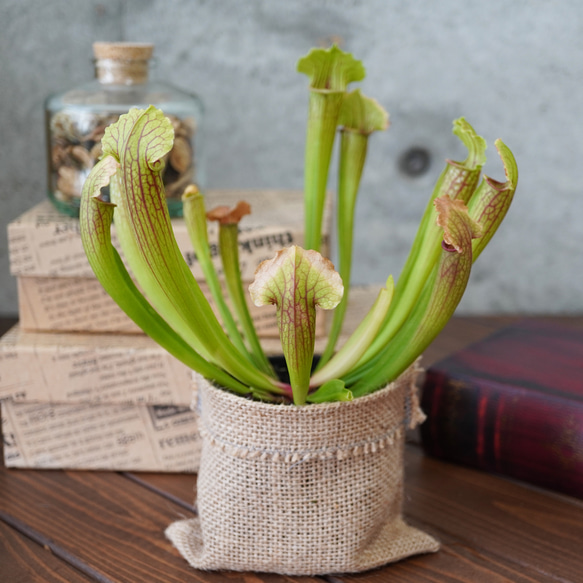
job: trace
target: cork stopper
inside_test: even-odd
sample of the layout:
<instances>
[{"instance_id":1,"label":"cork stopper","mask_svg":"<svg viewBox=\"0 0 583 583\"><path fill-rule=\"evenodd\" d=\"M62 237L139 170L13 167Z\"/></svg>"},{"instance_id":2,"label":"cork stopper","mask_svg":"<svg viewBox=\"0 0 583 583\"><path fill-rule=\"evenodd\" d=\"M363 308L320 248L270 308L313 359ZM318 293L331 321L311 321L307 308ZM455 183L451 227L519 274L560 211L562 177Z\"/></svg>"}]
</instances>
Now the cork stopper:
<instances>
[{"instance_id":1,"label":"cork stopper","mask_svg":"<svg viewBox=\"0 0 583 583\"><path fill-rule=\"evenodd\" d=\"M94 42L93 51L96 62L96 75L99 81L103 84L128 85L145 83L148 79L148 60L153 56L154 45L150 43L100 42Z\"/></svg>"},{"instance_id":2,"label":"cork stopper","mask_svg":"<svg viewBox=\"0 0 583 583\"><path fill-rule=\"evenodd\" d=\"M133 60L148 60L152 57L154 46L152 43L108 42L95 42L93 45L93 52L96 59L110 59Z\"/></svg>"}]
</instances>

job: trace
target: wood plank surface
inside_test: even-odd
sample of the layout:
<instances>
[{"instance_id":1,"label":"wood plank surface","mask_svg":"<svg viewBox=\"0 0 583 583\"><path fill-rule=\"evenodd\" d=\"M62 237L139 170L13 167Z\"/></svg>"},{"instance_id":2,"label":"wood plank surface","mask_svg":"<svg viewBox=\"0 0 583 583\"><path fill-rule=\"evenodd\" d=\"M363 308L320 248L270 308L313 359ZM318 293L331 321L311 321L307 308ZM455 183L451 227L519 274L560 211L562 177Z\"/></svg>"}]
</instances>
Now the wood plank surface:
<instances>
[{"instance_id":1,"label":"wood plank surface","mask_svg":"<svg viewBox=\"0 0 583 583\"><path fill-rule=\"evenodd\" d=\"M103 472L84 472L4 470L0 474L0 509L45 535L87 565L107 581L118 583L152 582L175 583L186 581L216 583L226 580L224 574L192 570L164 536L164 530L172 521L193 515L183 508L118 474ZM309 583L316 580L309 578L291 578L274 575L258 575L232 573L227 579L235 583L263 582L275 583L295 581Z\"/></svg>"},{"instance_id":2,"label":"wood plank surface","mask_svg":"<svg viewBox=\"0 0 583 583\"><path fill-rule=\"evenodd\" d=\"M441 536L442 547L438 553L414 557L376 570L360 574L338 576L333 583L484 583L556 583L557 580L549 576L542 576L528 566L520 565L463 544L461 541L449 536ZM420 524L410 522L416 526L422 528Z\"/></svg>"},{"instance_id":3,"label":"wood plank surface","mask_svg":"<svg viewBox=\"0 0 583 583\"><path fill-rule=\"evenodd\" d=\"M164 528L175 519L193 515L195 475L44 471L0 469L0 582L18 583L44 581L144 583L205 582L231 581L235 583L288 582L316 583L447 582L573 582L583 581L583 502L496 476L429 458L415 445L408 445L406 453L406 485L405 516L410 523L429 532L442 541L442 550L435 554L420 556L360 575L333 575L321 578L286 577L251 573L212 573L192 570L163 536ZM454 318L426 353L426 366L516 320L515 315L497 318ZM33 530L40 538L26 537L2 518L7 515ZM583 318L550 318L568 325L583 326ZM45 545L62 554L58 556L46 550Z\"/></svg>"},{"instance_id":4,"label":"wood plank surface","mask_svg":"<svg viewBox=\"0 0 583 583\"><path fill-rule=\"evenodd\" d=\"M442 531L459 539L465 546L511 560L518 566L529 566L545 577L553 576L560 580L573 581L582 580L583 501L534 488L529 485L426 457L418 447L410 447L407 458L407 490L408 500L404 511L422 524L428 525L438 538Z\"/></svg>"},{"instance_id":5,"label":"wood plank surface","mask_svg":"<svg viewBox=\"0 0 583 583\"><path fill-rule=\"evenodd\" d=\"M95 580L84 575L61 559L51 554L50 550L44 548L5 523L0 520L0 582L7 583L87 583Z\"/></svg>"},{"instance_id":6,"label":"wood plank surface","mask_svg":"<svg viewBox=\"0 0 583 583\"><path fill-rule=\"evenodd\" d=\"M555 574L560 574L560 581L577 581L583 565L578 550L583 539L583 503L568 497L554 494L500 477L428 458L417 445L409 444L406 451L405 517L411 524L428 532L440 540L443 546L439 553L417 557L364 574L334 576L335 581L381 583L390 575L390 581L433 582L465 581L470 582L511 582L556 581ZM137 474L136 478L159 491L190 504L193 499L194 477L182 476L172 478L161 474ZM562 532L562 537L552 536L555 527ZM541 528L533 528L533 521L539 521ZM554 518L548 525L545 518ZM548 516L553 508L557 514Z\"/></svg>"}]
</instances>

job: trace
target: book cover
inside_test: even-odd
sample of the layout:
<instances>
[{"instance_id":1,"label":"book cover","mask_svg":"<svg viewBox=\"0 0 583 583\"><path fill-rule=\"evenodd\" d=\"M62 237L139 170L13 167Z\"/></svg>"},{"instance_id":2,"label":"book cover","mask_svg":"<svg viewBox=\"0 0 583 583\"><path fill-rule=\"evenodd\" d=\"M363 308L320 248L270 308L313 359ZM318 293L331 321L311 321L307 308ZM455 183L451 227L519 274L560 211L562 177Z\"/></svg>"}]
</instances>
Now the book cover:
<instances>
[{"instance_id":1,"label":"book cover","mask_svg":"<svg viewBox=\"0 0 583 583\"><path fill-rule=\"evenodd\" d=\"M422 407L429 419L420 427L424 449L430 455L505 475L583 499L583 329L535 319L522 321L512 325L436 364L428 370L423 390Z\"/></svg>"}]
</instances>

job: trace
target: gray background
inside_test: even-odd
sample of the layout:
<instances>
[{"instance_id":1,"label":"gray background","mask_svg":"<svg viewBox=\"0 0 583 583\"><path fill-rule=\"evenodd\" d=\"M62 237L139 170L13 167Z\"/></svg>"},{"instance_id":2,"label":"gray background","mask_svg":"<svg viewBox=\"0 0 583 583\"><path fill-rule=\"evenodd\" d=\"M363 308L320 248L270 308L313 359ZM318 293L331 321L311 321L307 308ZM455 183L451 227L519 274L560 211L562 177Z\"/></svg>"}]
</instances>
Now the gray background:
<instances>
[{"instance_id":1,"label":"gray background","mask_svg":"<svg viewBox=\"0 0 583 583\"><path fill-rule=\"evenodd\" d=\"M199 94L206 104L206 157L208 187L301 188L307 95L306 78L295 72L295 61L313 46L328 45L332 38L364 61L368 72L362 90L382 103L391 112L391 130L373 137L360 195L356 241L358 246L353 282L377 283L400 271L421 214L445 158L465 158L465 151L451 134L452 119L464 115L489 142L486 173L500 180L504 176L492 142L499 136L512 148L519 163L520 181L516 199L501 230L476 265L460 311L467 313L525 312L552 313L583 311L583 278L581 176L583 97L579 91L583 77L583 4L578 0L547 2L540 0L441 1L269 0L128 0L82 1L50 0L0 0L0 106L0 209L0 314L17 313L16 285L9 272L5 231L7 223L46 196L43 101L47 95L82 83L92 78L91 45L94 40L148 41L156 43L156 77ZM413 179L399 171L398 158L411 146L424 146L431 154L431 166L426 174Z\"/></svg>"}]
</instances>

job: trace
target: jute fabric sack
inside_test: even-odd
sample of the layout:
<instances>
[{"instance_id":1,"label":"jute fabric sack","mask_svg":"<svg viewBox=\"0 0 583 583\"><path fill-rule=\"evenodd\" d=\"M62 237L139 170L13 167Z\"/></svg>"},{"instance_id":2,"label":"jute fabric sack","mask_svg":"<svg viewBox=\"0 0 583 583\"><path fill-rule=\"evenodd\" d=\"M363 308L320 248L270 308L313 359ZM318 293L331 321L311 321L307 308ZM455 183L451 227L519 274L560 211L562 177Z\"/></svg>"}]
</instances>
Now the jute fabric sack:
<instances>
[{"instance_id":1,"label":"jute fabric sack","mask_svg":"<svg viewBox=\"0 0 583 583\"><path fill-rule=\"evenodd\" d=\"M245 399L205 383L199 385L200 412L199 427L203 443L197 486L198 517L173 523L165 533L192 566L198 569L260 571L296 575L359 572L419 553L436 551L440 545L432 537L404 523L402 515L404 432L424 418L418 405L415 382L419 369L413 366L395 382L376 393L347 402L303 406L275 405Z\"/></svg>"}]
</instances>

